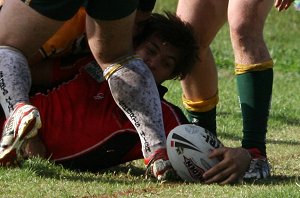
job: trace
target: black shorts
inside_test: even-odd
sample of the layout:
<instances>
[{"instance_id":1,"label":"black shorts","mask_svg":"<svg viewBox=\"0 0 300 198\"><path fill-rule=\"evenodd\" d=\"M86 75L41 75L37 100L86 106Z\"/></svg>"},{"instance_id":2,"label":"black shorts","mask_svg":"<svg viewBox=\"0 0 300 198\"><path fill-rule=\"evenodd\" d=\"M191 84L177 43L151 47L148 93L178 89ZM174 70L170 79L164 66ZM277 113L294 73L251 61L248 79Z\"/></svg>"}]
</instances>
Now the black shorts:
<instances>
[{"instance_id":1,"label":"black shorts","mask_svg":"<svg viewBox=\"0 0 300 198\"><path fill-rule=\"evenodd\" d=\"M70 19L78 10L82 6L86 7L86 11L88 15L96 19L103 20L113 20L122 18L131 14L138 6L140 0L21 0L38 12L43 15L50 18L55 20L64 21Z\"/></svg>"}]
</instances>

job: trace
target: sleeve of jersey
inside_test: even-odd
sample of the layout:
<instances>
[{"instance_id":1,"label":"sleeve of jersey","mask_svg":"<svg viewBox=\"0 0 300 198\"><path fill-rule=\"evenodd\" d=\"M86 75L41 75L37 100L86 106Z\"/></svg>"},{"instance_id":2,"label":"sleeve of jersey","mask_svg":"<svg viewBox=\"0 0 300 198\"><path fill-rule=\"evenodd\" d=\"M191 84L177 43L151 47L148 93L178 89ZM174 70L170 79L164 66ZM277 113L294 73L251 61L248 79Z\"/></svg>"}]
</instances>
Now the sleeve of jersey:
<instances>
[{"instance_id":1,"label":"sleeve of jersey","mask_svg":"<svg viewBox=\"0 0 300 198\"><path fill-rule=\"evenodd\" d=\"M188 123L188 121L184 114L180 108L164 100L162 102L163 117L165 129L166 137L172 129L179 125Z\"/></svg>"},{"instance_id":2,"label":"sleeve of jersey","mask_svg":"<svg viewBox=\"0 0 300 198\"><path fill-rule=\"evenodd\" d=\"M83 7L79 9L79 10L75 16L69 20L65 22L59 30L40 48L40 52L44 58L46 57L59 55L71 52L73 43L81 36L85 33L85 23L86 13L84 8Z\"/></svg>"}]
</instances>

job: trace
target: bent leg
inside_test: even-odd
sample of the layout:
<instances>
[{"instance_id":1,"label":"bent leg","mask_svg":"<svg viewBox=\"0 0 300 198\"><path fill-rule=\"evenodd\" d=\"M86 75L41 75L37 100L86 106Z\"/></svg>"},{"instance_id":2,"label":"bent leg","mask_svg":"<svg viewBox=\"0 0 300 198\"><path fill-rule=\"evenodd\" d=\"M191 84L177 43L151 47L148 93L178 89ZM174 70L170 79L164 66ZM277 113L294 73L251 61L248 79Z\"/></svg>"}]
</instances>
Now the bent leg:
<instances>
[{"instance_id":1,"label":"bent leg","mask_svg":"<svg viewBox=\"0 0 300 198\"><path fill-rule=\"evenodd\" d=\"M195 32L199 47L199 60L196 64L192 72L181 83L183 91L184 105L188 112L190 121L196 120L197 124L208 129L214 133L216 129L216 119L215 121L216 113L216 105L218 101L218 93L217 72L213 56L210 50L209 46L219 30L227 20L227 7L228 1L212 0L179 0L177 9L177 13L182 20L189 22L192 26Z\"/></svg>"},{"instance_id":2,"label":"bent leg","mask_svg":"<svg viewBox=\"0 0 300 198\"><path fill-rule=\"evenodd\" d=\"M0 93L0 100L7 117L3 130L0 146L0 165L9 165L14 161L18 161L22 160L22 154L20 148L25 140L36 135L38 130L41 126L40 116L36 108L27 104L29 103L28 96L31 84L30 72L26 58L32 55L55 31L62 23L43 16L29 7L21 1L17 0L9 0L4 2L0 12L0 59L1 85L2 89Z\"/></svg>"},{"instance_id":3,"label":"bent leg","mask_svg":"<svg viewBox=\"0 0 300 198\"><path fill-rule=\"evenodd\" d=\"M13 109L13 106L18 102L28 102L28 93L30 89L30 74L26 57L28 57L36 51L51 34L58 28L61 23L47 18L41 15L19 0L10 0L5 2L0 12L0 27L6 27L0 29L0 66L2 90L0 93L1 103L7 117ZM18 10L18 14L16 14L16 10Z\"/></svg>"},{"instance_id":4,"label":"bent leg","mask_svg":"<svg viewBox=\"0 0 300 198\"><path fill-rule=\"evenodd\" d=\"M165 148L165 141L162 113L158 91L153 77L149 69L144 62L131 56L133 54L132 39L132 34L133 24L135 17L135 13L133 12L128 16L121 19L113 20L95 20L89 16L87 18L87 34L90 46L93 53L100 66L104 70L110 86L111 92L116 102L135 126L141 139L143 154L145 158L151 156L154 152L160 148Z\"/></svg>"}]
</instances>

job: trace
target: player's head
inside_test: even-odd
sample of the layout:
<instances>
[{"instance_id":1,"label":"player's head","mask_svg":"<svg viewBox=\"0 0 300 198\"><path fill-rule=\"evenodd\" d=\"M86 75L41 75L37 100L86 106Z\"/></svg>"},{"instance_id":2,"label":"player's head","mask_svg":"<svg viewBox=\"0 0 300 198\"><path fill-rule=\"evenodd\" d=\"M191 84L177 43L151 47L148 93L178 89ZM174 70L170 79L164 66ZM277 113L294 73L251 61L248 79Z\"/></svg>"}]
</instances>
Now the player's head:
<instances>
[{"instance_id":1,"label":"player's head","mask_svg":"<svg viewBox=\"0 0 300 198\"><path fill-rule=\"evenodd\" d=\"M173 14L166 12L164 15L155 13L152 14L149 20L145 23L144 30L136 40L136 53L142 58L152 71L157 83L160 83L167 79L183 79L187 73L189 73L191 69L198 57L197 54L198 49L192 29L189 24L183 22L180 18Z\"/></svg>"}]
</instances>

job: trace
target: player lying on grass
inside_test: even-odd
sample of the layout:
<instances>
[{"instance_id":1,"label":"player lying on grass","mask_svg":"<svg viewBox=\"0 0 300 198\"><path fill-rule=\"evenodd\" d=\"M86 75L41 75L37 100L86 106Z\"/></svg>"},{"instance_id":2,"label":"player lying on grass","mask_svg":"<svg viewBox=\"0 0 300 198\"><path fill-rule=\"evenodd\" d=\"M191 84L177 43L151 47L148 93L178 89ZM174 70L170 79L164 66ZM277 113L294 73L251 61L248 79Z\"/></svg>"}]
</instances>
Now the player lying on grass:
<instances>
[{"instance_id":1,"label":"player lying on grass","mask_svg":"<svg viewBox=\"0 0 300 198\"><path fill-rule=\"evenodd\" d=\"M142 146L143 157L152 164L156 164L164 170L172 170L166 151L166 140L160 99L155 80L150 70L143 60L134 56L133 39L134 22L136 18L136 11L142 2L149 4L152 0L132 0L128 1L112 0L108 1L104 0L87 1L83 0L74 1L64 0L59 1L39 0L22 1L16 0L8 0L2 5L0 16L0 39L0 69L1 81L0 102L7 119L3 128L3 134L0 146L0 163L5 162L25 140L36 135L41 126L41 122L38 109L30 104L29 93L31 86L31 78L27 58L37 51L48 38L56 32L60 26L68 23L64 21L70 19L84 5L86 12L84 25L90 48L95 59L104 72L104 76L108 82L113 98L135 127L139 135ZM29 17L31 20L22 20ZM70 30L67 35L71 36Z\"/></svg>"},{"instance_id":2,"label":"player lying on grass","mask_svg":"<svg viewBox=\"0 0 300 198\"><path fill-rule=\"evenodd\" d=\"M139 134L144 158L152 164L158 163L165 171L172 170L165 151L165 133L161 108L159 94L152 73L140 58L133 56L131 32L133 27L131 23L134 19L137 25L141 19L149 16L154 6L155 0L135 0L125 4L125 9L133 4L137 6L137 11L131 14L129 18L123 20L119 20L112 24L110 20L103 23L99 21L87 24L86 21L90 23L90 8L85 13L85 9L81 8L74 17L66 22L58 31L58 33L67 33L64 35L60 34L51 38L49 47L50 51L50 55L55 54L61 55L61 48L53 48L52 44L62 44L62 49L73 42L73 38L85 31L85 25L92 26L97 25L95 30L101 29L101 34L96 33L91 35L91 31L86 31L89 36L89 44L94 43L92 49L96 49L94 44L100 42L101 48L97 47L97 51L93 53L100 66L103 70L107 68L105 76L109 83L112 94L114 99L134 125ZM33 106L28 104L29 100L28 91L31 86L30 79L30 73L27 62L24 56L30 57L32 52L23 54L19 52L33 51L37 45L40 46L39 38L40 34L36 37L32 36L38 32L45 34L50 25L46 22L40 22L45 28L37 28L35 24L35 31L27 37L12 36L12 33L7 34L3 32L2 41L4 46L8 45L15 47L0 47L2 55L1 62L1 101L2 106L7 119L3 128L3 134L0 145L0 163L4 163L9 160L24 140L35 135L41 126L41 122L38 110ZM106 13L117 19L120 14L124 16L129 13L119 13L124 6L119 6L120 9L113 9L122 2L117 0L114 4L110 2L113 10L117 10L117 12L93 12L100 15ZM1 10L1 16L4 16L9 7L14 5L17 1L6 1ZM51 3L55 4L58 2L46 1L42 3ZM109 3L104 1L95 1L99 3L109 4ZM20 47L19 44L24 41L27 44ZM106 57L108 62L103 62L102 57ZM11 31L18 34L24 30L21 27L22 31ZM120 66L117 71L112 69L116 66ZM99 40L97 36L102 36L107 36ZM20 101L24 105L15 105ZM25 26L34 24L32 23L26 23ZM119 64L113 64L115 60ZM0 20L4 23L7 20ZM93 5L88 7L93 9ZM5 27L5 31L10 32ZM121 29L116 32L116 28ZM128 23L123 24L124 20ZM7 13L13 13L12 10ZM131 109L130 113L127 108ZM135 114L134 118L131 114ZM135 124L138 120L139 124Z\"/></svg>"},{"instance_id":3,"label":"player lying on grass","mask_svg":"<svg viewBox=\"0 0 300 198\"><path fill-rule=\"evenodd\" d=\"M31 140L29 144L23 145L21 151L25 156L40 155L72 168L84 170L96 170L131 160L142 158L141 148L137 134L129 121L113 101L106 83L102 81L101 73L92 66L94 63L85 56L85 58L77 58L82 56L78 53L64 58L48 59L41 64L48 75L53 71L53 77L49 80L56 83L69 78L70 74L82 67L81 72L75 79L53 90L46 95L38 94L31 99L32 103L38 107L42 115L43 126L39 133L40 142L37 138ZM156 18L152 23L157 23L154 29L146 23L145 33L141 38L136 53L143 58L152 71L158 84L167 79L178 76L183 77L195 60L196 51L190 31L179 22L177 18L166 19L155 14ZM214 151L212 155L223 159L217 166L206 172L207 183L232 183L242 177L251 159L245 158L245 150L241 148L222 148ZM164 122L167 134L177 124L185 123L185 119L181 117L182 113L178 113L175 107L163 101L162 105L164 110ZM103 90L92 91L96 84L100 87L107 87ZM42 77L41 69L36 76L33 68L33 76ZM48 85L49 83L42 76L43 85ZM93 79L99 79L99 86ZM155 175L164 173L159 172L154 170ZM170 65L176 71L170 71ZM100 108L95 104L101 103ZM109 107L113 109L108 111Z\"/></svg>"},{"instance_id":4,"label":"player lying on grass","mask_svg":"<svg viewBox=\"0 0 300 198\"><path fill-rule=\"evenodd\" d=\"M94 171L131 160L142 158L140 140L134 126L114 101L110 92L108 83L103 77L102 72L90 53L78 59L78 55L59 58L45 59L39 66L39 70L43 69L49 72L49 67L55 71L55 78L65 72L69 73L80 68L79 74L73 79L59 86L46 94L37 94L32 97L30 102L39 109L43 125L37 136L25 142L17 152L16 157L9 159L10 163L17 162L28 156L40 156L57 162L71 168ZM176 17L169 14L165 17L161 15L154 14L147 24L142 35L137 38L136 54L146 62L153 74L162 96L166 89L159 85L165 80L175 78L182 78L189 70L196 58L197 47L191 30L187 24L183 23ZM179 124L186 123L184 116L178 108L162 99L162 106L164 118L164 127L167 132ZM156 174L164 174L165 170L153 172ZM62 69L58 68L67 62L68 64ZM3 116L3 123L6 118Z\"/></svg>"}]
</instances>

